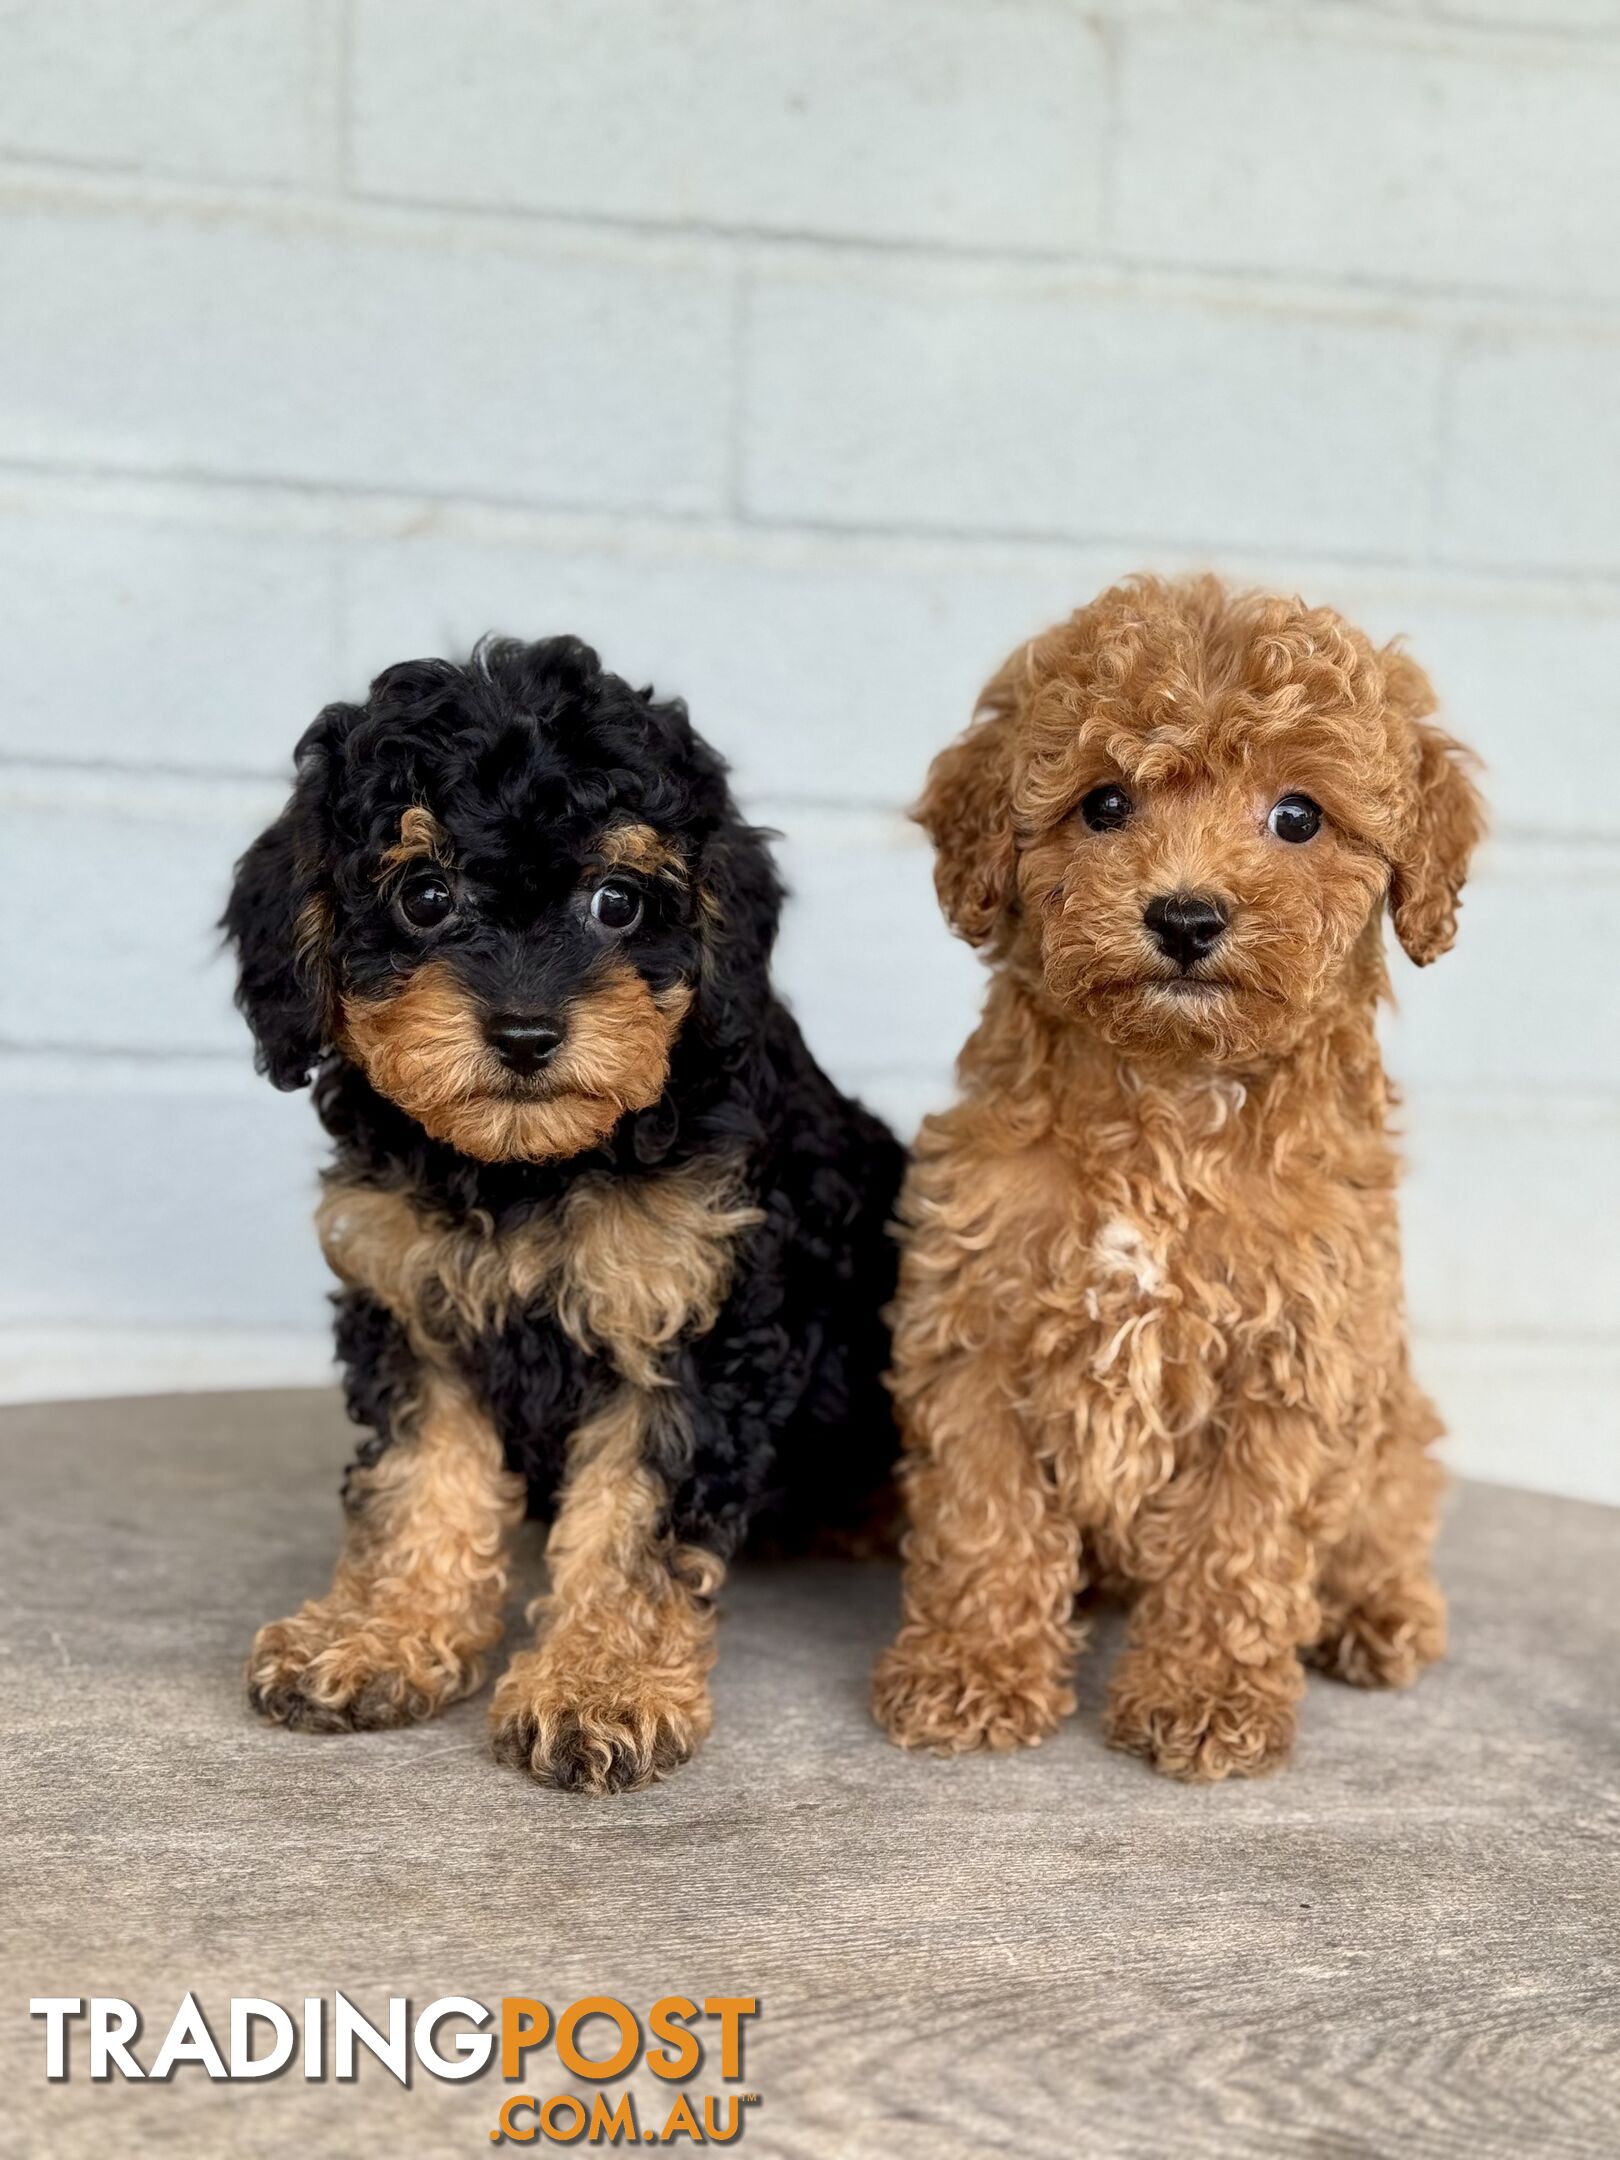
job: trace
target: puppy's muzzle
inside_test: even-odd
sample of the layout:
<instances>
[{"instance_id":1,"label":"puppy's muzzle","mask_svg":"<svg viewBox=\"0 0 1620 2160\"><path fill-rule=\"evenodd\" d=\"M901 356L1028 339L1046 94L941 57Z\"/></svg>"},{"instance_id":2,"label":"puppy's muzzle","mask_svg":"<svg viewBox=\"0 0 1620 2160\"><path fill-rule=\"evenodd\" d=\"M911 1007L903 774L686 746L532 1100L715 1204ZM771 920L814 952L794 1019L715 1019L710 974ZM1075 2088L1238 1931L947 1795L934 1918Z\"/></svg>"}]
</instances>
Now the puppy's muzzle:
<instances>
[{"instance_id":1,"label":"puppy's muzzle","mask_svg":"<svg viewBox=\"0 0 1620 2160\"><path fill-rule=\"evenodd\" d=\"M491 1015L485 1023L486 1039L501 1064L516 1077L531 1078L547 1065L563 1042L565 1029L542 1015L501 1013Z\"/></svg>"},{"instance_id":2,"label":"puppy's muzzle","mask_svg":"<svg viewBox=\"0 0 1620 2160\"><path fill-rule=\"evenodd\" d=\"M1156 895L1144 909L1143 923L1163 953L1187 973L1219 945L1230 920L1227 909L1212 896L1184 892Z\"/></svg>"}]
</instances>

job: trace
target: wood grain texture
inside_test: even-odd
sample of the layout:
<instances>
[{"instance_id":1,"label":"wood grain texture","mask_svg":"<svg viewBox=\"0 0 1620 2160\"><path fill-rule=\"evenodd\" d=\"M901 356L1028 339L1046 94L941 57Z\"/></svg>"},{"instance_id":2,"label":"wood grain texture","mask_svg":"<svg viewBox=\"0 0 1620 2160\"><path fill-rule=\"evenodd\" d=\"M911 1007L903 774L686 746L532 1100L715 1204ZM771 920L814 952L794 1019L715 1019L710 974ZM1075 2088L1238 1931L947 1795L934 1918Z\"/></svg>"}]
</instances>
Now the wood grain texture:
<instances>
[{"instance_id":1,"label":"wood grain texture","mask_svg":"<svg viewBox=\"0 0 1620 2160\"><path fill-rule=\"evenodd\" d=\"M866 1673L896 1611L890 1570L826 1564L740 1571L725 1596L714 1739L671 1784L602 1804L533 1789L488 1759L480 1700L407 1732L316 1739L258 1727L243 1705L239 1669L255 1625L322 1585L339 1531L333 1490L348 1441L333 1399L313 1393L50 1406L0 1414L0 1968L4 2154L449 2154L489 2150L499 2079L400 2088L365 2069L352 2089L282 2077L260 2086L46 2084L29 1995L121 1993L160 2030L189 1986L222 2030L229 1995L345 1991L374 2012L387 1995L536 1993L556 2008L581 1993L757 1992L764 2008L745 2066L762 2099L737 2149L771 2160L980 2160L1528 2160L1613 2160L1620 2147L1620 1512L1478 1487L1455 1492L1440 1557L1455 1617L1453 1656L1408 1696L1372 1698L1312 1678L1296 1767L1268 1782L1188 1792L1105 1750L1097 1717L1115 1629L1082 1665L1080 1715L1036 1752L939 1764L890 1750L866 1718Z\"/></svg>"}]
</instances>

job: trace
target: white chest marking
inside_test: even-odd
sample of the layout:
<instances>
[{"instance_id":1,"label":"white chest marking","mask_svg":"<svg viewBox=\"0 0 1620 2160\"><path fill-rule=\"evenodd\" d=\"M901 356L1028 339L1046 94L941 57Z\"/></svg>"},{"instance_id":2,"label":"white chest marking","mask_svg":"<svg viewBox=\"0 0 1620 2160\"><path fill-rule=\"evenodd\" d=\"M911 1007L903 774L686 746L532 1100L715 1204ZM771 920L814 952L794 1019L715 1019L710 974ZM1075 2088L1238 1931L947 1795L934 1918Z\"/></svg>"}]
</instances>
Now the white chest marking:
<instances>
[{"instance_id":1,"label":"white chest marking","mask_svg":"<svg viewBox=\"0 0 1620 2160\"><path fill-rule=\"evenodd\" d=\"M1165 1280L1163 1267L1150 1248L1140 1227L1124 1217L1115 1217L1104 1223L1097 1233L1093 1247L1093 1257L1099 1272L1105 1276L1129 1278L1144 1297L1155 1297L1163 1291Z\"/></svg>"}]
</instances>

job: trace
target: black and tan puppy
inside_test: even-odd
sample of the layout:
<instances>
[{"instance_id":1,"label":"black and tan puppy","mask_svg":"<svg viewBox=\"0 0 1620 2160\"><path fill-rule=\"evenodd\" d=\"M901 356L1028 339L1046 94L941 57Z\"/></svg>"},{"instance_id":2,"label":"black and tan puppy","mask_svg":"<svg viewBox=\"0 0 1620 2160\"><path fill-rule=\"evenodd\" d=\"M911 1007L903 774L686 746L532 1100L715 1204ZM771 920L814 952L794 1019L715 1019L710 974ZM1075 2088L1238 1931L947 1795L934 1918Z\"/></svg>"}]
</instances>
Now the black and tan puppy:
<instances>
[{"instance_id":1,"label":"black and tan puppy","mask_svg":"<svg viewBox=\"0 0 1620 2160\"><path fill-rule=\"evenodd\" d=\"M308 1083L336 1148L319 1213L351 1414L371 1430L345 1480L346 1540L331 1592L259 1632L248 1670L251 1701L270 1719L317 1731L394 1725L432 1713L474 1689L502 1625L508 1531L525 1510L548 1519L550 1589L539 1639L506 1669L491 1710L497 1754L547 1783L599 1791L639 1786L688 1757L707 1730L715 1598L728 1560L754 1524L790 1539L860 1526L883 1501L893 1435L880 1384L893 1265L885 1230L902 1163L890 1133L825 1078L768 982L781 891L763 837L738 819L721 760L695 735L683 707L632 690L575 639L484 643L465 668L432 659L389 668L361 706L329 706L301 740L291 802L241 860L225 919L262 1068L283 1089Z\"/></svg>"}]
</instances>

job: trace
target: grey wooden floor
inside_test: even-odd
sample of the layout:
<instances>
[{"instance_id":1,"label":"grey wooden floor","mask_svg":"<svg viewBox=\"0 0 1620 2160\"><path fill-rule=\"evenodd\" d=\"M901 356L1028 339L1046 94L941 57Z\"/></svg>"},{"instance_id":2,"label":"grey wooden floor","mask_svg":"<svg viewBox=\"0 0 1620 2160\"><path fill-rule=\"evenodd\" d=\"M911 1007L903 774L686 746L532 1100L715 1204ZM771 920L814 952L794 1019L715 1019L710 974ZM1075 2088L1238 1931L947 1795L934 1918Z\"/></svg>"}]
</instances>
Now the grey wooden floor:
<instances>
[{"instance_id":1,"label":"grey wooden floor","mask_svg":"<svg viewBox=\"0 0 1620 2160\"><path fill-rule=\"evenodd\" d=\"M1188 1792L1103 1748L1096 1713L1113 1631L1085 1666L1080 1717L1037 1752L948 1764L900 1756L866 1720L865 1674L895 1609L891 1570L827 1565L742 1572L727 1597L715 1737L696 1765L654 1792L598 1803L536 1791L486 1757L479 1702L406 1734L314 1739L260 1728L242 1705L238 1669L254 1625L322 1586L338 1536L334 1486L349 1441L332 1398L304 1393L67 1406L0 1413L0 1912L0 2149L9 2154L469 2154L489 2149L500 2081L391 2083L212 2086L184 2069L169 2083L47 2086L29 1996L122 1994L161 2029L188 1986L221 2025L233 1992L286 2001L340 1987L374 2011L389 1994L542 1997L758 1994L763 2008L745 2066L760 2099L738 2148L763 2160L943 2160L997 2153L1068 2159L1550 2160L1620 2153L1620 1512L1473 1487L1455 1493L1442 1558L1455 1609L1455 1654L1410 1696L1372 1699L1313 1679L1296 1766L1271 1782Z\"/></svg>"}]
</instances>

